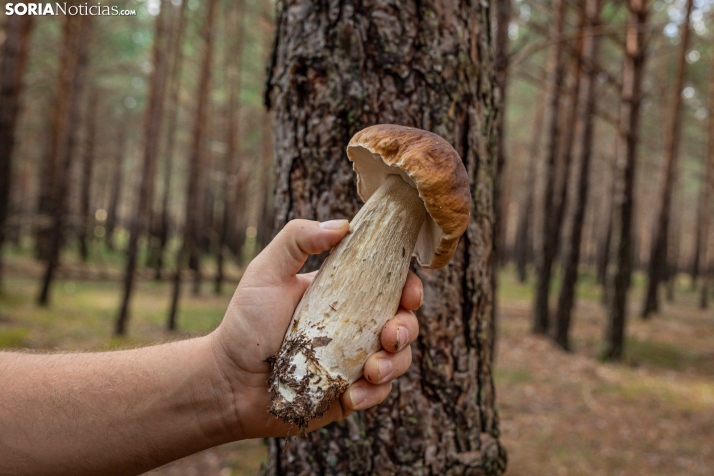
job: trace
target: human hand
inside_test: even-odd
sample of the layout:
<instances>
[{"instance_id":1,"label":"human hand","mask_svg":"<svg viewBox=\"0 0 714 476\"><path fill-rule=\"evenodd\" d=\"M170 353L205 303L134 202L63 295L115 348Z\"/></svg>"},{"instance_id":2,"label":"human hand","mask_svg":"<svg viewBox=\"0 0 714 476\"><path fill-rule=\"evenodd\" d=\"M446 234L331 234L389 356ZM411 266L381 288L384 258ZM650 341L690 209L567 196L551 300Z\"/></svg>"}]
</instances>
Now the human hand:
<instances>
[{"instance_id":1,"label":"human hand","mask_svg":"<svg viewBox=\"0 0 714 476\"><path fill-rule=\"evenodd\" d=\"M270 366L265 360L278 352L296 307L316 273L298 274L309 254L316 254L334 247L347 233L350 224L344 219L321 223L305 220L292 220L248 266L232 299L223 321L217 330L211 335L220 372L231 390L237 423L236 439L275 436L285 436L299 430L272 416L268 411L272 395L269 391ZM382 349L369 357L364 366L364 376L350 386L322 417L311 422L308 431L345 418L353 411L369 408L383 401L391 390L391 381L405 373L411 363L411 350L409 346L416 338L418 333L417 319L412 312L420 306L423 298L422 283L415 274L410 272L403 290L398 313L383 328L381 334Z\"/></svg>"}]
</instances>

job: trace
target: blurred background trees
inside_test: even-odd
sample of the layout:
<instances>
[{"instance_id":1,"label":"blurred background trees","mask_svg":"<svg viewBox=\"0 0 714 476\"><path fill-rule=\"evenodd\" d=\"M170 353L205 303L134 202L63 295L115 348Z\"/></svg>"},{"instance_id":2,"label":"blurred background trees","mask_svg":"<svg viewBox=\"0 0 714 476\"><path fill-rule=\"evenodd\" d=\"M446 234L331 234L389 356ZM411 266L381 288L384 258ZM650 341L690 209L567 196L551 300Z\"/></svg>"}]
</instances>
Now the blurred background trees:
<instances>
[{"instance_id":1,"label":"blurred background trees","mask_svg":"<svg viewBox=\"0 0 714 476\"><path fill-rule=\"evenodd\" d=\"M657 329L662 315L677 309L707 309L711 294L714 166L714 2L707 0L497 0L485 2L292 2L262 0L124 0L118 8L137 10L134 16L24 16L0 14L0 294L0 322L18 310L47 317L29 299L61 315L64 309L80 309L81 300L67 304L65 291L85 282L105 286L99 317L55 326L64 337L8 340L52 349L92 328L95 335L163 336L146 330L146 315L156 327L190 334L217 324L223 304L249 261L288 219L351 217L358 208L343 145L357 129L380 121L433 129L451 141L470 166L475 194L487 193L490 201L477 215L453 266L442 274L423 274L428 290L423 316L459 317L463 330L423 344L413 370L449 394L423 390L431 409L444 404L462 383L461 364L478 382L481 398L490 399L491 359L496 329L509 328L514 308L494 311L496 294L505 304L516 294L531 332L574 354L586 348L604 360L628 361L638 340L627 328ZM287 464L327 443L318 439L271 455L272 464ZM598 303L596 337L576 335L592 303ZM12 323L0 335L34 335L33 323ZM329 434L345 448L358 427L342 427ZM466 366L453 351L471 347L476 356ZM383 429L378 410L360 424ZM288 4L303 22L287 24ZM455 308L438 306L444 295ZM443 45L464 43L457 53ZM312 257L308 267L317 267L322 257Z\"/></svg>"}]
</instances>

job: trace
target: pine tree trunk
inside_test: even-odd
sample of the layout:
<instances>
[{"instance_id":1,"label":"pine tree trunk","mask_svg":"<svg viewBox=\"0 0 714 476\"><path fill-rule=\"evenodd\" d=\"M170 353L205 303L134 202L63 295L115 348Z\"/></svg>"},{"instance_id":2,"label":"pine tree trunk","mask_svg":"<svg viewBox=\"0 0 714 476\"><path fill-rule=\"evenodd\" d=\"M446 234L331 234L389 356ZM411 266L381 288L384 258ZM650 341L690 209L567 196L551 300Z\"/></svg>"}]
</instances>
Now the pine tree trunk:
<instances>
[{"instance_id":1,"label":"pine tree trunk","mask_svg":"<svg viewBox=\"0 0 714 476\"><path fill-rule=\"evenodd\" d=\"M561 130L560 129L560 94L564 80L563 42L559 41L552 47L553 51L548 70L548 139L544 166L545 186L542 205L543 215L541 247L536 256L536 268L537 272L536 293L533 316L533 333L546 334L549 329L549 295L552 265L556 255L558 237L554 236L557 231L553 204L555 193L555 186L557 175L557 162ZM564 0L555 0L552 5L553 15L550 37L554 39L561 36L564 28L565 18L568 3Z\"/></svg>"},{"instance_id":2,"label":"pine tree trunk","mask_svg":"<svg viewBox=\"0 0 714 476\"><path fill-rule=\"evenodd\" d=\"M86 119L86 141L82 164L82 168L80 200L80 226L78 235L80 248L80 256L85 263L89 257L88 237L92 237L92 231L94 227L94 217L91 211L91 189L95 156L96 132L96 125L99 118L97 116L97 93L95 89L90 95L89 104Z\"/></svg>"},{"instance_id":3,"label":"pine tree trunk","mask_svg":"<svg viewBox=\"0 0 714 476\"><path fill-rule=\"evenodd\" d=\"M65 18L67 46L68 66L63 72L68 75L60 80L69 85L66 97L61 98L62 105L57 110L61 113L56 117L57 123L55 130L62 132L57 135L58 141L54 150L56 154L51 160L59 165L53 183L51 209L52 223L48 237L48 246L45 269L38 304L44 306L49 304L51 287L59 262L60 251L64 238L65 224L71 166L74 158L77 135L77 128L73 126L79 123L79 113L81 97L84 85L85 73L88 60L88 49L91 35L92 17L86 16Z\"/></svg>"},{"instance_id":4,"label":"pine tree trunk","mask_svg":"<svg viewBox=\"0 0 714 476\"><path fill-rule=\"evenodd\" d=\"M165 32L168 19L167 11L170 3L162 1L156 23L153 51L153 70L147 110L146 114L144 148L138 199L135 214L130 225L130 233L129 242L127 247L122 299L119 313L116 322L115 335L124 335L129 317L129 312L134 285L135 272L138 250L139 238L147 223L154 194L154 187L160 140L161 122L168 65L167 56L164 52L166 45L166 36Z\"/></svg>"},{"instance_id":5,"label":"pine tree trunk","mask_svg":"<svg viewBox=\"0 0 714 476\"><path fill-rule=\"evenodd\" d=\"M79 17L73 16L66 16L61 18L62 28L62 43L57 76L57 87L52 111L47 128L44 156L41 162L39 185L38 215L41 219L35 233L36 258L46 262L49 260L52 237L54 211L59 199L56 194L60 185L58 181L62 166L61 161L69 126L67 120L69 110L77 51L76 39L79 22Z\"/></svg>"},{"instance_id":6,"label":"pine tree trunk","mask_svg":"<svg viewBox=\"0 0 714 476\"><path fill-rule=\"evenodd\" d=\"M642 84L646 55L645 43L648 9L648 0L629 0L629 10L627 23L625 51L620 109L619 114L619 137L620 143L615 172L615 192L613 196L612 237L610 260L608 267L608 320L605 331L603 357L608 360L618 360L622 357L627 309L627 294L630 284L632 269L633 235L632 231L634 188L637 155L638 133L642 95Z\"/></svg>"},{"instance_id":7,"label":"pine tree trunk","mask_svg":"<svg viewBox=\"0 0 714 476\"><path fill-rule=\"evenodd\" d=\"M708 113L708 134L707 151L704 176L701 186L699 213L699 239L701 243L701 250L699 256L699 267L702 277L702 281L700 293L700 309L708 309L708 295L712 256L709 248L712 207L711 202L714 195L714 76L714 53L711 60Z\"/></svg>"},{"instance_id":8,"label":"pine tree trunk","mask_svg":"<svg viewBox=\"0 0 714 476\"><path fill-rule=\"evenodd\" d=\"M595 63L597 59L597 38L594 33L598 25L601 6L601 0L586 0L586 21L583 30L582 63L586 66L582 73L582 96L580 101L579 121L582 126L581 148L580 152L576 201L574 206L572 227L563 276L563 283L561 287L556 317L556 329L555 340L558 345L565 350L570 350L569 335L572 310L575 299L575 288L577 283L582 233L588 196L590 163L591 159L594 124L595 96L595 82L597 73L594 69L586 67Z\"/></svg>"},{"instance_id":9,"label":"pine tree trunk","mask_svg":"<svg viewBox=\"0 0 714 476\"><path fill-rule=\"evenodd\" d=\"M111 189L108 204L105 241L108 248L114 250L116 245L114 239L114 234L118 219L118 211L124 178L123 166L126 153L127 141L128 120L124 119L119 127L119 131L117 135L116 152L113 168L113 177L111 181Z\"/></svg>"},{"instance_id":10,"label":"pine tree trunk","mask_svg":"<svg viewBox=\"0 0 714 476\"><path fill-rule=\"evenodd\" d=\"M176 133L180 103L179 94L181 86L181 74L183 59L183 37L185 29L186 17L185 13L187 2L182 2L176 13L177 18L173 18L170 41L172 62L168 82L169 91L167 101L168 110L167 115L166 139L163 176L163 191L160 215L158 219L158 239L154 267L155 279L159 280L162 276L164 252L167 245L170 233L171 223L169 207L171 200L171 188L175 155Z\"/></svg>"},{"instance_id":11,"label":"pine tree trunk","mask_svg":"<svg viewBox=\"0 0 714 476\"><path fill-rule=\"evenodd\" d=\"M177 258L177 277L174 281L174 288L172 302L167 322L167 329L172 330L176 329L176 317L180 295L181 275L185 254L189 257L190 266L194 271L194 288L200 281L200 243L201 239L200 214L203 209L201 205L203 195L201 189L203 170L204 149L203 144L206 133L208 118L209 95L213 54L213 33L217 0L207 0L207 15L202 34L204 45L202 62L198 88L196 113L192 144L189 159L184 232L183 244Z\"/></svg>"},{"instance_id":12,"label":"pine tree trunk","mask_svg":"<svg viewBox=\"0 0 714 476\"><path fill-rule=\"evenodd\" d=\"M240 164L240 141L242 137L240 118L240 97L242 82L242 68L244 29L244 0L238 0L232 7L227 16L229 24L226 28L227 47L226 74L228 85L227 135L226 139L228 146L225 169L224 202L217 246L217 271L215 283L215 294L221 294L224 277L224 264L226 249L236 229L236 215L238 211L245 214L245 202L237 201L239 184Z\"/></svg>"},{"instance_id":13,"label":"pine tree trunk","mask_svg":"<svg viewBox=\"0 0 714 476\"><path fill-rule=\"evenodd\" d=\"M682 104L682 97L681 93L684 86L685 72L690 33L690 21L693 4L693 0L687 0L685 19L681 27L681 37L676 76L670 110L666 117L670 121L666 131L664 164L662 182L659 195L660 199L658 217L656 224L655 240L651 248L648 269L648 287L642 313L642 318L649 318L651 314L659 312L658 286L667 276L667 239L669 230L670 212L673 190L677 172L677 161L681 126L680 115Z\"/></svg>"},{"instance_id":14,"label":"pine tree trunk","mask_svg":"<svg viewBox=\"0 0 714 476\"><path fill-rule=\"evenodd\" d=\"M540 87L536 100L536 106L528 158L527 175L525 179L524 193L521 199L519 210L515 249L517 270L517 275L520 282L524 283L527 278L527 266L532 260L534 253L534 222L533 218L536 187L536 165L541 152L542 129L544 120L545 108L545 89Z\"/></svg>"},{"instance_id":15,"label":"pine tree trunk","mask_svg":"<svg viewBox=\"0 0 714 476\"><path fill-rule=\"evenodd\" d=\"M33 24L33 16L25 16L13 15L7 17L5 28L5 39L0 52L0 291L2 287L3 268L2 251L6 235L7 219L9 215L13 151L15 144L15 130L19 114L23 79L28 57L30 32Z\"/></svg>"},{"instance_id":16,"label":"pine tree trunk","mask_svg":"<svg viewBox=\"0 0 714 476\"><path fill-rule=\"evenodd\" d=\"M505 465L505 453L498 441L498 419L495 407L491 369L490 321L493 303L494 215L498 107L496 98L489 2L447 2L439 0L401 2L398 9L378 2L355 5L342 0L322 9L309 0L281 4L277 41L269 86L275 118L275 137L277 166L276 227L280 228L289 220L298 217L321 220L353 216L358 208L354 175L344 150L351 136L363 127L377 123L393 123L433 130L448 139L461 155L471 179L474 207L471 222L450 265L444 269L420 273L425 285L425 301L418 315L421 333L413 348L413 364L405 376L399 379L384 404L287 444L283 439L271 439L265 474L439 474L501 474ZM320 257L310 257L306 269L315 269L320 263Z\"/></svg>"}]
</instances>

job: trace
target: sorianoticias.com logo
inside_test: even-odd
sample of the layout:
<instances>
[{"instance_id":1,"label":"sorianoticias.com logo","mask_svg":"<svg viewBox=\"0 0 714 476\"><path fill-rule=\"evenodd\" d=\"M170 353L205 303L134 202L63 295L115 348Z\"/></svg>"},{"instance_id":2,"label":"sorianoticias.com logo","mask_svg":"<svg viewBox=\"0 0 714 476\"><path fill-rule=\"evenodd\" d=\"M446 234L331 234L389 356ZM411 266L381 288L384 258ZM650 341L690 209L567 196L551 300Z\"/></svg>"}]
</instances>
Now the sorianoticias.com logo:
<instances>
[{"instance_id":1,"label":"sorianoticias.com logo","mask_svg":"<svg viewBox=\"0 0 714 476\"><path fill-rule=\"evenodd\" d=\"M87 15L92 16L136 16L136 10L123 10L116 6L107 6L100 3L93 5L86 3L80 5L56 2L54 3L5 3L5 15L26 15L49 16L65 15L76 16L76 15L83 16Z\"/></svg>"}]
</instances>

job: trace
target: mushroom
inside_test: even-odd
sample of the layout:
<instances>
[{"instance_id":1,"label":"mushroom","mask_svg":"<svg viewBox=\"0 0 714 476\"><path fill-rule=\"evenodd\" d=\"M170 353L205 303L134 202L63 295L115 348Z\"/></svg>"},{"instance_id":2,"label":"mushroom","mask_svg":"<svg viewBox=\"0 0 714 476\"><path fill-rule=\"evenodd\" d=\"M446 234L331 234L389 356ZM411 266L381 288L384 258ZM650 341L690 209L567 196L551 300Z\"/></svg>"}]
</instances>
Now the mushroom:
<instances>
[{"instance_id":1,"label":"mushroom","mask_svg":"<svg viewBox=\"0 0 714 476\"><path fill-rule=\"evenodd\" d=\"M298 425L303 431L311 419L322 416L334 400L362 375L366 359L381 348L380 335L382 328L397 311L412 257L424 268L439 268L447 264L455 251L459 238L468 225L471 203L468 177L458 153L440 136L423 130L395 125L374 125L354 135L347 147L347 154L357 175L357 192L366 203L350 223L350 232L333 250L325 261L297 307L280 350L271 359L270 389L273 393L270 411L284 421Z\"/></svg>"}]
</instances>

